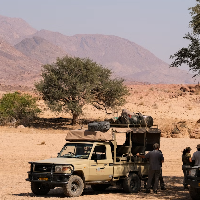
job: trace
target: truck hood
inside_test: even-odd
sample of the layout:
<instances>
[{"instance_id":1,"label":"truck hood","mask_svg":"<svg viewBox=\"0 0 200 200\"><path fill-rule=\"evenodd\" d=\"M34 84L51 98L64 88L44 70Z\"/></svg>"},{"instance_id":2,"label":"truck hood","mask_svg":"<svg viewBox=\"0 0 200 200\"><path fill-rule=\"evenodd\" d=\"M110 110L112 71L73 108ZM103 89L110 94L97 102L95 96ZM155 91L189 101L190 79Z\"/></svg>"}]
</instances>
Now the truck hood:
<instances>
[{"instance_id":1,"label":"truck hood","mask_svg":"<svg viewBox=\"0 0 200 200\"><path fill-rule=\"evenodd\" d=\"M70 158L51 158L49 159L48 159L36 161L33 163L41 163L56 164L74 164L78 165L76 164L81 164L86 161L86 159Z\"/></svg>"}]
</instances>

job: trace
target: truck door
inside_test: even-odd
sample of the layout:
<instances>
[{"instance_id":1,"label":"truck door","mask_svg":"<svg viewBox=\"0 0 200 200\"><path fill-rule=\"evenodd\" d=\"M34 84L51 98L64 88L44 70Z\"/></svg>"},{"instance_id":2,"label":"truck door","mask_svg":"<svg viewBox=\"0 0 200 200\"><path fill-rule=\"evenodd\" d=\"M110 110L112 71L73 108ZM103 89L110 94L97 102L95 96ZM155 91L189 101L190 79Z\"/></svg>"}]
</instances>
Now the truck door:
<instances>
[{"instance_id":1,"label":"truck door","mask_svg":"<svg viewBox=\"0 0 200 200\"><path fill-rule=\"evenodd\" d=\"M113 162L112 158L110 145L96 145L92 154L89 167L90 167L89 172L89 180L97 181L101 181L104 180L104 181L112 179L113 173Z\"/></svg>"}]
</instances>

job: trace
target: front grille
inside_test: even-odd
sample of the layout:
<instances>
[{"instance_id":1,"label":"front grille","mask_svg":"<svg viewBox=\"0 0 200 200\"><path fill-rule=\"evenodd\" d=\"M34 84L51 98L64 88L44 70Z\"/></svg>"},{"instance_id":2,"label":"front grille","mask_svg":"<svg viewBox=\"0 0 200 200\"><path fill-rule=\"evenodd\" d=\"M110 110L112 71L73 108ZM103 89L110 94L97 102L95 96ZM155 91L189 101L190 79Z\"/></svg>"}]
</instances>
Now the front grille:
<instances>
[{"instance_id":1,"label":"front grille","mask_svg":"<svg viewBox=\"0 0 200 200\"><path fill-rule=\"evenodd\" d=\"M52 172L55 172L55 166L51 165L47 164L49 165L45 164L35 164L34 172L51 172L52 169Z\"/></svg>"}]
</instances>

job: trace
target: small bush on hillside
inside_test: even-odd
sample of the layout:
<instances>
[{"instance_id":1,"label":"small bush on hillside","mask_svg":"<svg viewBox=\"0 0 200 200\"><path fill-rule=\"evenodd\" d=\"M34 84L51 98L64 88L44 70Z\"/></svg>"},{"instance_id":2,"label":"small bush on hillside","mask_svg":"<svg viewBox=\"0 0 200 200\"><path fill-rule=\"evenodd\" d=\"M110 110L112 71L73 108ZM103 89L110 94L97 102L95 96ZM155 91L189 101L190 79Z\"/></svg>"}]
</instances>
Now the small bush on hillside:
<instances>
[{"instance_id":1,"label":"small bush on hillside","mask_svg":"<svg viewBox=\"0 0 200 200\"><path fill-rule=\"evenodd\" d=\"M36 99L31 96L32 95L25 94L21 94L17 92L13 93L9 93L4 95L3 96L0 100L0 124L4 125L9 123L11 122L15 122L18 124L28 125L30 121L31 120L37 116L37 114L41 112L39 108L37 107L36 103Z\"/></svg>"}]
</instances>

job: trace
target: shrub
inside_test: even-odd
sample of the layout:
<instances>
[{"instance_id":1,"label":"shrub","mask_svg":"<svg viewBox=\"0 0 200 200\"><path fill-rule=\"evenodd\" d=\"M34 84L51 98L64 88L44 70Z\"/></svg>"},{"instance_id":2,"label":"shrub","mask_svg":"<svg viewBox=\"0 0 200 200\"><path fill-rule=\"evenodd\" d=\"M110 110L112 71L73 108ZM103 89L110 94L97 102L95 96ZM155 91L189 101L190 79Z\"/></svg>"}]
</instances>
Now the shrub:
<instances>
[{"instance_id":1,"label":"shrub","mask_svg":"<svg viewBox=\"0 0 200 200\"><path fill-rule=\"evenodd\" d=\"M21 94L18 92L14 92L16 93L10 93L3 95L3 96L0 100L0 123L2 124L6 124L13 121L14 122L18 123L16 124L21 124L28 125L30 121L31 120L37 116L37 114L41 112L41 110L37 107L36 103L36 99L31 96L32 95L25 94Z\"/></svg>"}]
</instances>

